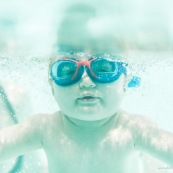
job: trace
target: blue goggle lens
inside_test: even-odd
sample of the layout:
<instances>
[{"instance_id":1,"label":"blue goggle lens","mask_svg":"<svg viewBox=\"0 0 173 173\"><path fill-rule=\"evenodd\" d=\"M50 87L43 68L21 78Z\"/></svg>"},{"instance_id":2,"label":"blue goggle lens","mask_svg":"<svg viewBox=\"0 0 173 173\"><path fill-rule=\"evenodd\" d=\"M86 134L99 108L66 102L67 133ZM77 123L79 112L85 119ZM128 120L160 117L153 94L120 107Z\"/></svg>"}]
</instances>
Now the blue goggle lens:
<instances>
[{"instance_id":1,"label":"blue goggle lens","mask_svg":"<svg viewBox=\"0 0 173 173\"><path fill-rule=\"evenodd\" d=\"M110 62L112 61L97 59L99 60L96 60L92 62L91 61L90 67L95 75L99 78L105 78L110 77L117 74L118 72L118 66L116 62Z\"/></svg>"},{"instance_id":2,"label":"blue goggle lens","mask_svg":"<svg viewBox=\"0 0 173 173\"><path fill-rule=\"evenodd\" d=\"M71 79L71 77L75 74L77 67L75 63L70 61L57 61L57 62L53 64L52 69L52 73L53 77L58 79L61 80L67 79Z\"/></svg>"}]
</instances>

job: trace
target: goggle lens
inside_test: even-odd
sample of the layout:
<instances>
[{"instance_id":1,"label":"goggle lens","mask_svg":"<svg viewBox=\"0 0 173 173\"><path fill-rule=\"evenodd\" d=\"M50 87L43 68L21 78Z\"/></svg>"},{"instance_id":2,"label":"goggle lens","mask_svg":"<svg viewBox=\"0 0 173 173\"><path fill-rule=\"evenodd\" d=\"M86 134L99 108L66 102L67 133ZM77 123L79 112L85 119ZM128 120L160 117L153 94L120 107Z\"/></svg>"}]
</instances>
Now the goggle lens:
<instances>
[{"instance_id":1,"label":"goggle lens","mask_svg":"<svg viewBox=\"0 0 173 173\"><path fill-rule=\"evenodd\" d=\"M60 60L53 64L52 69L52 74L55 78L60 79L71 79L74 74L75 74L77 67L75 63L76 62L62 60L62 61Z\"/></svg>"},{"instance_id":2,"label":"goggle lens","mask_svg":"<svg viewBox=\"0 0 173 173\"><path fill-rule=\"evenodd\" d=\"M116 62L111 61L103 59L99 59L97 60L93 60L95 61L91 62L90 67L91 68L93 73L99 78L103 78L110 77L113 75L116 75L118 72L118 66Z\"/></svg>"}]
</instances>

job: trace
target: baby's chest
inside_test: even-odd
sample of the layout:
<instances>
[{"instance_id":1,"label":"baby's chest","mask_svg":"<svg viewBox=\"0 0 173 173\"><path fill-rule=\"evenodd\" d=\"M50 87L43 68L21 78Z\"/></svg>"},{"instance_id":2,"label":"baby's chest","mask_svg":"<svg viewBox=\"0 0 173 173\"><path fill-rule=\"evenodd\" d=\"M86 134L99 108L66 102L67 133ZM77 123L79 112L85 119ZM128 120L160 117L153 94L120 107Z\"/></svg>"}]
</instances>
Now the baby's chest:
<instances>
[{"instance_id":1,"label":"baby's chest","mask_svg":"<svg viewBox=\"0 0 173 173\"><path fill-rule=\"evenodd\" d=\"M125 173L124 167L126 164L126 159L127 155L124 153L117 152L113 152L101 150L93 151L89 149L81 150L71 147L72 148L63 149L60 151L54 150L54 152L47 152L46 156L47 155L49 163L50 173L56 173L60 172L69 173L98 173L96 172L103 173L107 172L112 173Z\"/></svg>"},{"instance_id":2,"label":"baby's chest","mask_svg":"<svg viewBox=\"0 0 173 173\"><path fill-rule=\"evenodd\" d=\"M79 142L80 140L76 143L76 142L71 140L65 136L61 136L61 137L53 139L47 143L45 147L45 151L49 162L50 173L59 173L57 172L71 173L75 172L76 173L80 172L85 173L97 173L95 172L103 173L107 172L112 173L126 173L125 169L128 161L129 156L130 156L134 149L132 140L126 136L126 140L118 137L115 140L115 136L108 136L96 143L89 143L85 145L83 142Z\"/></svg>"}]
</instances>

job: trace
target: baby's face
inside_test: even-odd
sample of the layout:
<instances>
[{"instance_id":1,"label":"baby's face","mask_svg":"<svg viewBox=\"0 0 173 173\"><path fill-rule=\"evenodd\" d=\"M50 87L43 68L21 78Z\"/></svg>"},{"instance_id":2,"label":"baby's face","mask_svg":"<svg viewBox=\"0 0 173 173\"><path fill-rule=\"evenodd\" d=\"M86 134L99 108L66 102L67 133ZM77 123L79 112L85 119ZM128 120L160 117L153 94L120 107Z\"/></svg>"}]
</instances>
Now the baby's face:
<instances>
[{"instance_id":1,"label":"baby's face","mask_svg":"<svg viewBox=\"0 0 173 173\"><path fill-rule=\"evenodd\" d=\"M125 78L124 74L120 74L122 75L116 81L109 83L99 83L94 81L90 78L86 72L85 71L80 81L71 85L67 86L60 86L56 84L52 79L51 81L51 85L53 92L54 97L58 104L62 113L67 116L80 120L91 121L99 120L107 118L113 115L119 111L124 93L124 88ZM88 54L84 53L80 54L80 53L75 56L75 58L80 61L83 60L87 60L91 57ZM58 60L55 57L53 61L54 61Z\"/></svg>"}]
</instances>

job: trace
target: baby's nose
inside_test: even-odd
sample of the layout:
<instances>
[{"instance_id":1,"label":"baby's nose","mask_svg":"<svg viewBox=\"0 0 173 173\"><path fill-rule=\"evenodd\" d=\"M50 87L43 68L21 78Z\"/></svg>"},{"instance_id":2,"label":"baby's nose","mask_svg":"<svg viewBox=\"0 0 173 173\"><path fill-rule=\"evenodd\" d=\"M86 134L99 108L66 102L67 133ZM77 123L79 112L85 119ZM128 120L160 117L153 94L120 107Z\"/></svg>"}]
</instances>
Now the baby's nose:
<instances>
[{"instance_id":1,"label":"baby's nose","mask_svg":"<svg viewBox=\"0 0 173 173\"><path fill-rule=\"evenodd\" d=\"M91 79L86 72L87 71L85 71L81 79L80 84L79 83L80 88L94 88L96 85Z\"/></svg>"}]
</instances>

